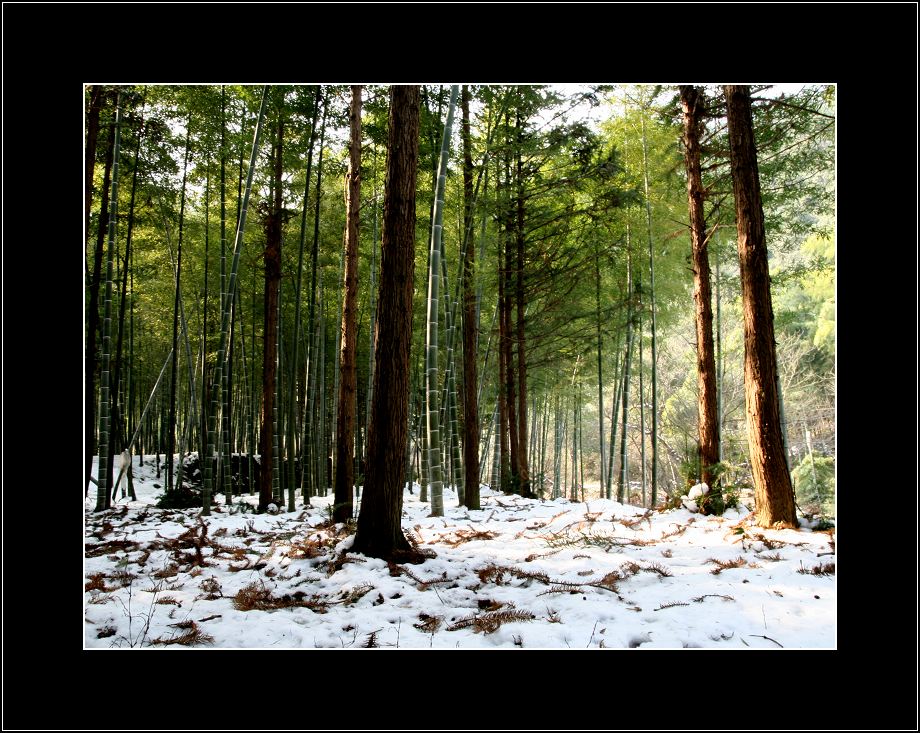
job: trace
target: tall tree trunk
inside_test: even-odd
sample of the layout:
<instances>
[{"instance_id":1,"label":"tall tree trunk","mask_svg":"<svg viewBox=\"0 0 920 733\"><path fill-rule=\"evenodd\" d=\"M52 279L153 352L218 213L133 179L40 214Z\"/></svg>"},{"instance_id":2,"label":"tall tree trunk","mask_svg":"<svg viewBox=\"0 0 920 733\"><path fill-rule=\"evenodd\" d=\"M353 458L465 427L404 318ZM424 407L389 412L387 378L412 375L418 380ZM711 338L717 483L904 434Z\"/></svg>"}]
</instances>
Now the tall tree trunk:
<instances>
[{"instance_id":1,"label":"tall tree trunk","mask_svg":"<svg viewBox=\"0 0 920 733\"><path fill-rule=\"evenodd\" d=\"M260 437L261 471L259 509L263 511L273 502L274 486L275 429L276 423L275 407L277 373L278 307L281 273L283 128L283 96L278 108L276 142L274 146L274 199L271 210L266 217L266 241L264 255L265 271L262 406Z\"/></svg>"},{"instance_id":2,"label":"tall tree trunk","mask_svg":"<svg viewBox=\"0 0 920 733\"><path fill-rule=\"evenodd\" d=\"M112 463L116 449L119 453L121 448L116 445L116 436L123 445L127 438L124 434L126 426L131 422L129 416L123 417L119 408L119 399L121 379L123 345L125 330L125 318L128 295L128 280L132 259L132 242L139 158L143 129L143 119L141 118L137 133L128 217L120 302L114 378L113 384L114 388L112 414L116 421L120 424L122 429L112 432L109 462ZM107 475L111 475L111 466ZM122 489L122 496L126 491ZM112 500L116 499L113 493Z\"/></svg>"},{"instance_id":3,"label":"tall tree trunk","mask_svg":"<svg viewBox=\"0 0 920 733\"><path fill-rule=\"evenodd\" d=\"M651 475L652 473L651 501L652 507L657 503L658 427L657 381L657 353L655 288L653 246L651 222L651 208L649 192L648 156L645 111L642 113L643 169L647 235L649 258L650 281L649 285L651 340L651 403L652 421L651 436L652 458Z\"/></svg>"},{"instance_id":4,"label":"tall tree trunk","mask_svg":"<svg viewBox=\"0 0 920 733\"><path fill-rule=\"evenodd\" d=\"M600 259L599 248L596 243L595 248L596 301L597 347L598 399L599 439L600 461L599 465L600 483L600 499L608 495L605 489L605 466L606 468L604 437L604 411L603 388L602 357L601 318L600 296L601 290Z\"/></svg>"},{"instance_id":5,"label":"tall tree trunk","mask_svg":"<svg viewBox=\"0 0 920 733\"><path fill-rule=\"evenodd\" d=\"M175 276L175 289L172 343L172 357L169 402L169 423L167 432L166 459L166 491L170 492L176 488L173 484L176 424L177 415L176 410L178 347L179 321L181 294L181 279L182 247L184 228L184 213L188 163L190 155L190 130L191 114L186 121L186 135L182 185L180 200L179 224ZM179 460L181 466L181 454Z\"/></svg>"},{"instance_id":6,"label":"tall tree trunk","mask_svg":"<svg viewBox=\"0 0 920 733\"><path fill-rule=\"evenodd\" d=\"M318 344L315 340L317 327L315 315L316 301L316 287L319 267L318 260L319 220L322 191L322 180L326 119L328 108L328 96L323 97L323 111L320 129L320 141L317 176L316 201L314 216L314 227L311 258L311 290L308 323L311 343L309 349L307 364L307 377L308 389L306 413L304 428L304 498L318 494L315 447L315 427L314 422L317 361L316 355Z\"/></svg>"},{"instance_id":7,"label":"tall tree trunk","mask_svg":"<svg viewBox=\"0 0 920 733\"><path fill-rule=\"evenodd\" d=\"M732 174L737 226L737 238L743 307L745 348L745 396L750 448L750 457L755 489L755 517L759 527L798 526L795 510L793 489L786 461L781 430L772 303L760 184L753 129L749 86L724 86L726 100Z\"/></svg>"},{"instance_id":8,"label":"tall tree trunk","mask_svg":"<svg viewBox=\"0 0 920 733\"><path fill-rule=\"evenodd\" d=\"M463 285L463 378L464 392L463 409L464 429L463 452L465 506L472 510L480 510L479 481L479 417L476 390L478 381L477 366L478 318L474 291L475 247L469 241L465 253ZM471 97L468 85L463 85L461 98L463 153L464 213L464 231L468 232L472 225L473 207L472 156L470 135L469 104Z\"/></svg>"},{"instance_id":9,"label":"tall tree trunk","mask_svg":"<svg viewBox=\"0 0 920 733\"><path fill-rule=\"evenodd\" d=\"M694 298L696 315L698 393L698 418L699 446L702 481L712 487L714 475L712 468L719 460L719 431L716 370L713 337L713 319L711 299L709 256L704 215L701 167L700 134L702 126L703 99L699 89L684 84L680 89L683 118L685 152L694 280Z\"/></svg>"},{"instance_id":10,"label":"tall tree trunk","mask_svg":"<svg viewBox=\"0 0 920 733\"><path fill-rule=\"evenodd\" d=\"M352 97L350 112L350 138L349 165L345 183L346 192L345 269L343 287L344 292L341 328L341 354L336 356L340 361L337 418L333 521L344 522L353 517L352 496L354 481L354 431L357 381L355 356L356 352L357 267L360 201L361 131L361 85L351 87Z\"/></svg>"},{"instance_id":11,"label":"tall tree trunk","mask_svg":"<svg viewBox=\"0 0 920 733\"><path fill-rule=\"evenodd\" d=\"M419 118L419 86L391 86L388 134L388 148L382 240L373 401L367 443L367 466L365 486L353 550L373 557L390 558L398 551L411 549L401 529L403 486L403 461L408 429L408 407L415 248L415 212Z\"/></svg>"},{"instance_id":12,"label":"tall tree trunk","mask_svg":"<svg viewBox=\"0 0 920 733\"><path fill-rule=\"evenodd\" d=\"M622 423L620 441L620 475L617 492L617 502L624 503L624 496L628 502L628 464L627 441L627 428L629 393L629 381L631 365L633 338L633 325L634 313L633 305L634 293L631 275L631 264L629 226L627 221L627 282L626 291L628 295L627 306L626 339L626 351L623 370L622 409Z\"/></svg>"},{"instance_id":13,"label":"tall tree trunk","mask_svg":"<svg viewBox=\"0 0 920 733\"><path fill-rule=\"evenodd\" d=\"M317 86L315 92L308 151L305 189L300 228L297 275L295 289L295 319L293 333L293 351L289 391L288 450L287 454L289 463L288 511L295 512L296 484L295 464L296 460L296 438L298 409L296 399L297 375L299 371L299 353L301 326L301 311L303 260L306 235L306 219L307 215L313 154L320 97L321 87ZM301 473L305 470L306 449L302 442Z\"/></svg>"},{"instance_id":14,"label":"tall tree trunk","mask_svg":"<svg viewBox=\"0 0 920 733\"><path fill-rule=\"evenodd\" d=\"M523 171L521 154L522 134L522 123L519 111L516 117L516 224L515 228L516 250L516 283L518 382L518 475L521 495L531 497L528 459L527 380L525 327L524 278L524 214Z\"/></svg>"},{"instance_id":15,"label":"tall tree trunk","mask_svg":"<svg viewBox=\"0 0 920 733\"><path fill-rule=\"evenodd\" d=\"M93 269L89 276L89 298L87 328L87 342L85 372L85 430L86 434L85 453L85 496L88 492L93 458L96 451L96 377L99 366L97 336L100 332L99 303L99 294L102 278L104 247L109 218L109 191L111 184L115 135L114 130L109 134L104 163L103 183L96 243L93 260Z\"/></svg>"},{"instance_id":16,"label":"tall tree trunk","mask_svg":"<svg viewBox=\"0 0 920 733\"><path fill-rule=\"evenodd\" d=\"M511 207L511 188L510 155L506 153L505 160L505 199L504 203L505 231L505 247L504 266L501 276L504 282L503 292L504 298L502 306L504 325L504 339L503 346L505 357L505 397L507 405L508 435L510 470L509 485L505 487L503 475L503 492L520 493L520 467L517 412L515 394L515 378L513 365L512 328L512 262L516 253L515 242L515 225Z\"/></svg>"},{"instance_id":17,"label":"tall tree trunk","mask_svg":"<svg viewBox=\"0 0 920 733\"><path fill-rule=\"evenodd\" d=\"M214 486L213 475L213 459L216 442L218 404L221 394L222 373L226 361L227 347L231 310L224 304L221 316L221 328L211 406L208 418L208 432L207 449L204 464L202 514L206 516L210 514L210 504ZM252 183L258 152L268 93L268 85L263 87L258 118L256 125L247 177L245 193L242 199L235 238L233 261L230 272L228 291L232 293L236 290L239 262L243 235Z\"/></svg>"},{"instance_id":18,"label":"tall tree trunk","mask_svg":"<svg viewBox=\"0 0 920 733\"><path fill-rule=\"evenodd\" d=\"M113 134L112 201L110 214L108 220L108 240L104 305L104 316L102 326L102 366L100 386L99 443L99 460L97 502L94 511L103 511L110 506L108 487L111 476L107 475L111 403L110 388L111 346L111 312L113 269L116 227L119 160L119 150L121 115L120 92L116 98Z\"/></svg>"},{"instance_id":19,"label":"tall tree trunk","mask_svg":"<svg viewBox=\"0 0 920 733\"><path fill-rule=\"evenodd\" d=\"M85 214L85 227L84 241L89 235L93 185L99 125L100 110L102 105L103 94L101 85L92 85L90 92L90 104L87 117L87 132L85 152L85 192L84 196Z\"/></svg>"}]
</instances>

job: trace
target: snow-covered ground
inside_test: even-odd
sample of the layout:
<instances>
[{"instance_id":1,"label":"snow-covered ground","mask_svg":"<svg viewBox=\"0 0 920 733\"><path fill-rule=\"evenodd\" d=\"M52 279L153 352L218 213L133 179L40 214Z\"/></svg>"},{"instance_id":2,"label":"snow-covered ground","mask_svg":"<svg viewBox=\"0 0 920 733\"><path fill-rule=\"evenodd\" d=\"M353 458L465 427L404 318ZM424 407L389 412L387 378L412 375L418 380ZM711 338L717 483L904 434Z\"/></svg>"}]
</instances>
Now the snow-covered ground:
<instances>
[{"instance_id":1,"label":"snow-covered ground","mask_svg":"<svg viewBox=\"0 0 920 733\"><path fill-rule=\"evenodd\" d=\"M445 490L445 517L431 517L429 504L418 501L418 487L405 494L403 526L432 557L420 565L392 564L350 553L354 529L328 523L332 496L312 498L312 506L274 515L253 513L257 497L241 496L242 507L216 506L209 517L199 518L200 509L162 510L152 506L162 491L148 460L142 468L134 457L136 502L121 500L110 511L94 514L94 486L85 502L84 647L91 648L166 646L179 643L199 647L275 648L679 648L836 648L837 598L833 531L763 530L752 526L746 509L711 518L682 509L659 512L609 501L531 500L482 489L481 512L458 507L455 493Z\"/></svg>"}]
</instances>

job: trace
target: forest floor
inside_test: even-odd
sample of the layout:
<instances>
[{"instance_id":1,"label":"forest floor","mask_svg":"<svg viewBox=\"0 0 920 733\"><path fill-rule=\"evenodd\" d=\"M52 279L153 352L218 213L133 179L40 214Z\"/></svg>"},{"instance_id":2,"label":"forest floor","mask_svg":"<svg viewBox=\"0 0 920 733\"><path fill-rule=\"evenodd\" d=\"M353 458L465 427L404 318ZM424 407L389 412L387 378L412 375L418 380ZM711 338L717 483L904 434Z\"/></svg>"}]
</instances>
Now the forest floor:
<instances>
[{"instance_id":1,"label":"forest floor","mask_svg":"<svg viewBox=\"0 0 920 733\"><path fill-rule=\"evenodd\" d=\"M254 514L257 497L243 495L232 508L219 503L208 517L199 517L200 509L170 510L153 507L162 484L149 460L142 468L134 458L136 501L121 500L109 511L93 514L93 491L84 503L84 648L185 646L239 648L720 648L836 648L835 531L763 530L752 526L748 509L730 510L722 517L707 517L681 509L658 512L610 501L533 500L481 489L481 512L458 507L455 492L444 491L445 517L431 517L429 504L418 501L418 485L404 496L403 526L423 552L435 554L421 565L393 564L351 553L354 528L329 522L330 497L316 497L293 513Z\"/></svg>"}]
</instances>

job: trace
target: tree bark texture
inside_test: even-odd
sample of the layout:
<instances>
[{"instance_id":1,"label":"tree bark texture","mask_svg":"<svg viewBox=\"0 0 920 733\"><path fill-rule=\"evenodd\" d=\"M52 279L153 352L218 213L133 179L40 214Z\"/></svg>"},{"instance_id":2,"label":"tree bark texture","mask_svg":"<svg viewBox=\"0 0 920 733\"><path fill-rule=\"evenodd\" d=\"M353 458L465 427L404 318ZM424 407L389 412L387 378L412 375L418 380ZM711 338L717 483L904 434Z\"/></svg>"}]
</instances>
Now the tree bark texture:
<instances>
[{"instance_id":1,"label":"tree bark texture","mask_svg":"<svg viewBox=\"0 0 920 733\"><path fill-rule=\"evenodd\" d=\"M349 165L345 182L346 207L347 211L345 238L344 294L342 311L340 367L337 420L336 425L336 448L333 521L342 522L352 518L352 495L354 483L354 433L356 401L356 331L359 219L360 204L361 128L361 86L352 86L352 98L350 110L350 142Z\"/></svg>"},{"instance_id":2,"label":"tree bark texture","mask_svg":"<svg viewBox=\"0 0 920 733\"><path fill-rule=\"evenodd\" d=\"M463 285L463 379L464 391L463 408L464 420L463 463L465 474L464 487L465 491L464 504L468 509L480 509L479 484L479 420L476 390L478 382L477 365L478 324L474 284L475 256L475 247L468 241L465 255ZM470 93L467 85L463 85L461 98L463 154L464 212L464 232L470 233L473 213L472 205L473 191L469 112Z\"/></svg>"},{"instance_id":3,"label":"tree bark texture","mask_svg":"<svg viewBox=\"0 0 920 733\"><path fill-rule=\"evenodd\" d=\"M745 396L750 448L750 458L755 490L755 520L760 527L797 526L793 490L786 462L781 430L772 304L763 211L753 128L749 87L726 85L723 90L726 100L733 186L736 213L738 249L743 307L745 351Z\"/></svg>"},{"instance_id":4,"label":"tree bark texture","mask_svg":"<svg viewBox=\"0 0 920 733\"><path fill-rule=\"evenodd\" d=\"M385 185L377 322L376 326L374 388L367 442L367 473L353 550L373 557L386 558L401 550L410 550L401 527L403 487L403 462L407 439L410 357L415 254L415 213L419 120L419 87L414 85L391 86L389 116L387 169Z\"/></svg>"},{"instance_id":5,"label":"tree bark texture","mask_svg":"<svg viewBox=\"0 0 920 733\"><path fill-rule=\"evenodd\" d=\"M692 263L694 275L694 296L696 319L698 390L698 420L699 446L702 481L711 487L714 479L712 468L719 460L719 432L715 362L708 245L704 216L700 142L703 102L701 93L693 86L685 85L680 87L681 103L683 115L685 155L692 249Z\"/></svg>"},{"instance_id":6,"label":"tree bark texture","mask_svg":"<svg viewBox=\"0 0 920 733\"><path fill-rule=\"evenodd\" d=\"M274 160L274 199L272 207L266 218L266 242L264 254L265 272L263 364L262 386L263 390L260 435L260 454L261 458L259 508L263 511L273 500L273 486L274 418L277 370L278 304L281 272L282 172L283 133L283 113L279 110L277 137ZM230 456L226 455L223 460L229 461Z\"/></svg>"},{"instance_id":7,"label":"tree bark texture","mask_svg":"<svg viewBox=\"0 0 920 733\"><path fill-rule=\"evenodd\" d=\"M523 496L531 496L528 459L527 387L524 286L524 206L522 161L521 156L522 122L519 113L516 120L517 138L516 165L516 223L515 230L516 252L516 287L518 382L518 419L519 423L518 436L518 472L520 492Z\"/></svg>"}]
</instances>

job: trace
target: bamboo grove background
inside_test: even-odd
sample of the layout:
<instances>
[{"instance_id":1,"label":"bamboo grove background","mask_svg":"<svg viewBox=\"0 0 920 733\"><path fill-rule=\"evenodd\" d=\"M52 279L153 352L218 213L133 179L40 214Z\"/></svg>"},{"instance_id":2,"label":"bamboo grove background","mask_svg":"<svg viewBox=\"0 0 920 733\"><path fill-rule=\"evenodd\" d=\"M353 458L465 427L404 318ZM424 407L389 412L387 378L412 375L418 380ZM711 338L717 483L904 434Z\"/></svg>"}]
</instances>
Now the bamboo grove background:
<instances>
[{"instance_id":1,"label":"bamboo grove background","mask_svg":"<svg viewBox=\"0 0 920 733\"><path fill-rule=\"evenodd\" d=\"M696 370L686 186L675 86L590 87L476 86L422 86L417 203L416 257L407 481L418 481L435 514L443 511L443 487L453 486L463 498L464 364L476 363L480 480L496 488L580 499L601 495L651 505L697 479ZM118 455L126 449L163 465L164 492L178 492L185 481L200 480L206 509L211 496L257 491L261 414L269 402L274 500L292 511L297 501L332 491L338 397L350 91L346 86L94 86L86 88L86 371L85 474L97 480L97 509L110 505ZM782 104L761 97L754 110L771 265L786 445L799 500L830 511L833 505L835 325L834 316L834 161L833 88L814 85ZM724 113L717 92L709 90L702 165L713 289L722 460L732 483L748 487L738 276ZM365 86L362 91L360 201L357 273L354 477L360 499L373 367L372 355L386 148L387 87ZM476 263L467 273L478 331L473 351L463 345L464 262L470 247ZM217 454L216 464L170 461L165 457ZM573 112L591 108L603 120L595 130ZM266 264L266 252L276 249L276 270ZM462 119L469 117L466 162ZM270 400L264 387L267 370L273 374ZM92 473L93 455L109 470Z\"/></svg>"}]
</instances>

